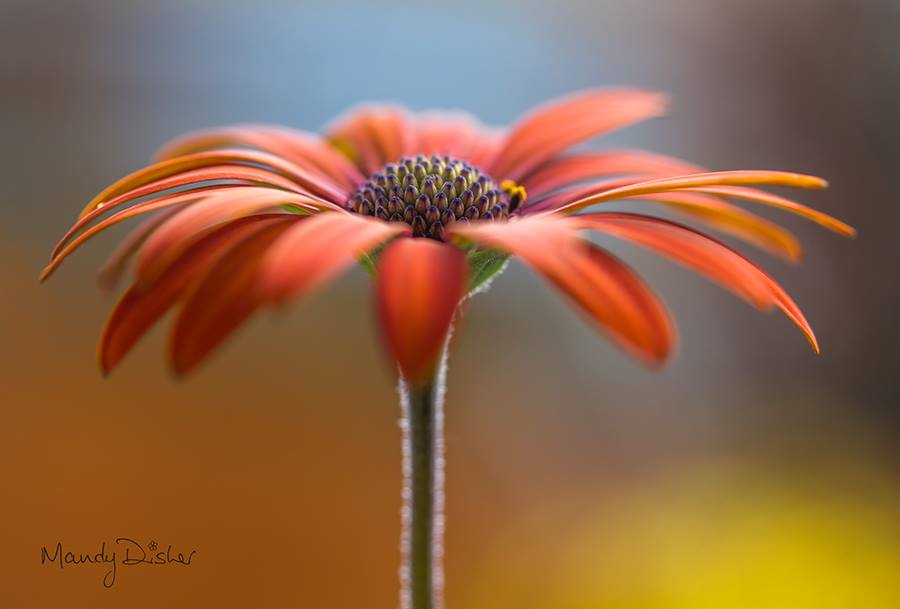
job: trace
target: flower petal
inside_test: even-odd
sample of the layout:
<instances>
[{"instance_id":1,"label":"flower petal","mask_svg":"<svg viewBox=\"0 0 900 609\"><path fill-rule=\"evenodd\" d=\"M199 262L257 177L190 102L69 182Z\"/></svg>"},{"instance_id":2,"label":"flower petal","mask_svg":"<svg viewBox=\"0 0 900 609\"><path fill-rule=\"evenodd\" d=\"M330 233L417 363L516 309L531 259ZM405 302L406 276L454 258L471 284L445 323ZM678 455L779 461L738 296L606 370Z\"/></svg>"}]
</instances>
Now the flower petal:
<instances>
[{"instance_id":1,"label":"flower petal","mask_svg":"<svg viewBox=\"0 0 900 609\"><path fill-rule=\"evenodd\" d=\"M588 195L556 208L553 213L570 213L603 202L638 196L685 189L705 188L711 186L750 185L771 185L813 189L826 187L827 183L824 179L814 176L789 172L758 170L712 172L647 180L610 189L605 187L594 195Z\"/></svg>"},{"instance_id":2,"label":"flower petal","mask_svg":"<svg viewBox=\"0 0 900 609\"><path fill-rule=\"evenodd\" d=\"M388 351L406 379L415 383L432 371L445 341L456 309L466 292L468 283L468 266L464 252L453 246L425 238L411 239L394 240L379 257L376 280L376 300L382 333Z\"/></svg>"},{"instance_id":3,"label":"flower petal","mask_svg":"<svg viewBox=\"0 0 900 609\"><path fill-rule=\"evenodd\" d=\"M182 136L170 142L155 155L157 159L164 160L217 148L236 146L249 146L284 158L300 166L313 168L348 189L353 189L365 179L358 169L319 135L275 125L266 125L244 124L196 131Z\"/></svg>"},{"instance_id":4,"label":"flower petal","mask_svg":"<svg viewBox=\"0 0 900 609\"><path fill-rule=\"evenodd\" d=\"M505 140L505 134L499 129L482 126L479 132L479 137L472 142L470 148L462 160L467 160L469 164L475 167L486 167L490 161L495 156Z\"/></svg>"},{"instance_id":5,"label":"flower petal","mask_svg":"<svg viewBox=\"0 0 900 609\"><path fill-rule=\"evenodd\" d=\"M260 280L257 288L265 300L281 304L292 298L302 297L332 278L355 262L359 256L366 253L392 237L410 232L408 225L401 223L388 223L369 217L346 213L331 213L311 217L284 234L270 250L260 265Z\"/></svg>"},{"instance_id":6,"label":"flower petal","mask_svg":"<svg viewBox=\"0 0 900 609\"><path fill-rule=\"evenodd\" d=\"M378 170L386 163L397 160L401 156L413 153L414 135L410 114L402 107L386 105L368 105L353 109L328 128L328 139L340 150L346 154L368 175Z\"/></svg>"},{"instance_id":7,"label":"flower petal","mask_svg":"<svg viewBox=\"0 0 900 609\"><path fill-rule=\"evenodd\" d=\"M576 144L643 120L661 115L665 108L665 97L661 94L633 89L603 89L583 92L554 101L540 107L519 121L512 129L500 150L489 167L489 173L499 178L517 180L541 163Z\"/></svg>"},{"instance_id":8,"label":"flower petal","mask_svg":"<svg viewBox=\"0 0 900 609\"><path fill-rule=\"evenodd\" d=\"M80 216L75 223L59 241L50 256L55 257L68 240L96 219L114 210L135 202L136 200L180 188L178 194L184 194L190 191L211 191L215 189L250 187L273 187L289 192L305 192L300 186L272 172L255 168L236 166L218 166L188 171L152 182L125 192L106 201L101 202L91 211ZM325 204L334 205L322 199L318 199Z\"/></svg>"},{"instance_id":9,"label":"flower petal","mask_svg":"<svg viewBox=\"0 0 900 609\"><path fill-rule=\"evenodd\" d=\"M136 269L139 282L151 281L170 261L178 257L182 251L211 228L224 222L268 210L275 212L280 205L312 205L313 203L308 196L300 193L289 193L267 188L248 188L243 189L218 192L193 205L159 227L146 241L138 253Z\"/></svg>"},{"instance_id":10,"label":"flower petal","mask_svg":"<svg viewBox=\"0 0 900 609\"><path fill-rule=\"evenodd\" d=\"M114 225L136 216L176 206L189 205L203 199L214 187L162 196L126 209L112 215L78 235L63 247L65 241L61 241L47 265L40 274L40 281L45 281L62 263L71 254L94 236Z\"/></svg>"},{"instance_id":11,"label":"flower petal","mask_svg":"<svg viewBox=\"0 0 900 609\"><path fill-rule=\"evenodd\" d=\"M789 199L756 189L737 186L712 186L708 187L685 189L696 192L743 199L768 205L793 213L810 220L826 228L842 235L852 237L856 235L855 229L847 224L829 215Z\"/></svg>"},{"instance_id":12,"label":"flower petal","mask_svg":"<svg viewBox=\"0 0 900 609\"><path fill-rule=\"evenodd\" d=\"M150 235L164 222L180 210L179 208L165 210L143 221L124 238L108 258L98 273L98 282L102 289L110 290L116 286L124 273L127 265L130 260Z\"/></svg>"},{"instance_id":13,"label":"flower petal","mask_svg":"<svg viewBox=\"0 0 900 609\"><path fill-rule=\"evenodd\" d=\"M508 223L472 223L467 225L454 224L449 233L518 255L526 263L549 280L568 296L622 348L637 359L651 365L660 365L672 351L675 341L674 328L664 306L648 287L626 266L613 256L578 236L577 228L560 218L541 216Z\"/></svg>"},{"instance_id":14,"label":"flower petal","mask_svg":"<svg viewBox=\"0 0 900 609\"><path fill-rule=\"evenodd\" d=\"M101 192L81 212L82 217L111 199L146 184L190 170L219 165L239 165L262 166L277 174L290 179L315 194L321 195L332 202L340 204L346 200L349 191L328 180L275 155L251 150L217 150L196 153L156 163L124 177Z\"/></svg>"},{"instance_id":15,"label":"flower petal","mask_svg":"<svg viewBox=\"0 0 900 609\"><path fill-rule=\"evenodd\" d=\"M741 239L783 259L796 263L802 259L803 251L799 241L791 232L776 224L743 209L715 197L686 191L639 196L634 199L660 203L682 215L694 218L713 228Z\"/></svg>"},{"instance_id":16,"label":"flower petal","mask_svg":"<svg viewBox=\"0 0 900 609\"><path fill-rule=\"evenodd\" d=\"M705 276L763 310L771 309L773 305L785 312L803 331L814 350L818 353L819 349L811 328L796 305L772 278L736 251L708 236L682 225L658 218L635 214L613 213L595 213L569 217L565 220L575 227L589 228L596 231L615 236L647 248L678 262Z\"/></svg>"},{"instance_id":17,"label":"flower petal","mask_svg":"<svg viewBox=\"0 0 900 609\"><path fill-rule=\"evenodd\" d=\"M521 213L528 215L555 211L573 202L590 196L594 196L626 186L641 183L656 177L643 175L612 178L570 187L546 195L533 198L530 195Z\"/></svg>"},{"instance_id":18,"label":"flower petal","mask_svg":"<svg viewBox=\"0 0 900 609\"><path fill-rule=\"evenodd\" d=\"M789 231L776 224L716 197L687 190L675 191L636 196L614 201L618 203L626 203L630 201L645 201L659 203L679 213L696 219L713 228L737 237L773 254L793 262L798 262L802 257L802 249L796 237ZM560 191L535 204L525 212L537 213L543 209L546 203L548 210L593 193L609 184L609 181L596 185L588 185Z\"/></svg>"},{"instance_id":19,"label":"flower petal","mask_svg":"<svg viewBox=\"0 0 900 609\"><path fill-rule=\"evenodd\" d=\"M47 279L64 260L83 244L98 234L114 225L136 216L175 206L186 206L195 204L210 196L226 192L235 196L253 193L260 191L276 193L286 201L313 211L317 209L326 209L343 210L326 201L321 201L307 194L295 193L260 187L231 185L233 186L206 186L161 196L141 202L109 216L86 230L67 243L67 240L88 223L87 217L77 223L63 238L54 250L50 262L40 274L41 282Z\"/></svg>"},{"instance_id":20,"label":"flower petal","mask_svg":"<svg viewBox=\"0 0 900 609\"><path fill-rule=\"evenodd\" d=\"M417 115L415 121L415 142L414 149L417 154L427 154L449 155L463 160L470 159L471 155L482 155L483 151L496 143L496 137L476 119L468 113L457 111L432 111Z\"/></svg>"},{"instance_id":21,"label":"flower petal","mask_svg":"<svg viewBox=\"0 0 900 609\"><path fill-rule=\"evenodd\" d=\"M656 177L696 173L704 171L697 166L671 157L642 151L617 150L616 151L586 152L573 154L553 159L542 165L538 169L522 178L521 182L526 188L529 198L533 199L559 188L605 176L627 174L638 174Z\"/></svg>"},{"instance_id":22,"label":"flower petal","mask_svg":"<svg viewBox=\"0 0 900 609\"><path fill-rule=\"evenodd\" d=\"M98 357L103 373L109 373L131 349L142 336L180 299L193 283L207 271L229 249L249 236L274 224L285 222L289 219L282 216L272 217L257 216L232 222L206 235L195 243L167 268L153 284L142 286L134 285L122 296L106 322L98 348Z\"/></svg>"},{"instance_id":23,"label":"flower petal","mask_svg":"<svg viewBox=\"0 0 900 609\"><path fill-rule=\"evenodd\" d=\"M191 371L242 324L264 301L254 288L258 281L258 273L261 262L271 245L295 223L308 221L301 216L287 215L282 219L246 236L219 258L193 289L176 319L170 339L170 359L174 372L181 376Z\"/></svg>"}]
</instances>

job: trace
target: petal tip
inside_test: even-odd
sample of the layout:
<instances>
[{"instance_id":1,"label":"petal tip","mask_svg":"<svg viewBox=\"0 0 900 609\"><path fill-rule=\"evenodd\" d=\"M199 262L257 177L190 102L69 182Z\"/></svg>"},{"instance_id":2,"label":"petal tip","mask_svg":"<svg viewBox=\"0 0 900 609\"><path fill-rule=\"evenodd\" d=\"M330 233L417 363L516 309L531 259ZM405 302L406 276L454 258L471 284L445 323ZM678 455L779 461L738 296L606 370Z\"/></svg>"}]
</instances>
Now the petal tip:
<instances>
[{"instance_id":1,"label":"petal tip","mask_svg":"<svg viewBox=\"0 0 900 609\"><path fill-rule=\"evenodd\" d=\"M786 251L784 258L790 263L794 265L798 265L802 263L805 257L805 253L798 243L796 246Z\"/></svg>"},{"instance_id":2,"label":"petal tip","mask_svg":"<svg viewBox=\"0 0 900 609\"><path fill-rule=\"evenodd\" d=\"M169 359L169 367L170 375L174 380L179 381L183 380L189 376L196 366L197 361L191 361L178 357L173 354L170 354Z\"/></svg>"},{"instance_id":3,"label":"petal tip","mask_svg":"<svg viewBox=\"0 0 900 609\"><path fill-rule=\"evenodd\" d=\"M55 269L55 267L52 263L45 266L39 274L38 279L39 283L44 283L52 274Z\"/></svg>"},{"instance_id":4,"label":"petal tip","mask_svg":"<svg viewBox=\"0 0 900 609\"><path fill-rule=\"evenodd\" d=\"M810 331L806 336L811 348L815 355L821 355L821 349L819 344L815 336Z\"/></svg>"},{"instance_id":5,"label":"petal tip","mask_svg":"<svg viewBox=\"0 0 900 609\"><path fill-rule=\"evenodd\" d=\"M460 301L464 297L468 280L468 268L464 253L455 247L428 239L402 239L394 242L381 254L375 284L378 319L384 345L392 360L396 362L403 376L414 383L428 376L436 365Z\"/></svg>"}]
</instances>

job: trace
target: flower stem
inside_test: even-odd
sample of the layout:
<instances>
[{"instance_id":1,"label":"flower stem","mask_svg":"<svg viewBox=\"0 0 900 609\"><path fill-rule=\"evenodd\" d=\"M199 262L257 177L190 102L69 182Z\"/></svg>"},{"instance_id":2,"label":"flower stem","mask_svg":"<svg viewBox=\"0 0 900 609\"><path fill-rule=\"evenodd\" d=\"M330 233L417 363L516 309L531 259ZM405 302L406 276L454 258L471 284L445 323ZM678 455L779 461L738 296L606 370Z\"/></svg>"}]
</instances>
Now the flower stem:
<instances>
[{"instance_id":1,"label":"flower stem","mask_svg":"<svg viewBox=\"0 0 900 609\"><path fill-rule=\"evenodd\" d=\"M429 378L413 384L401 379L399 386L402 412L401 427L403 431L403 472L404 473L401 546L402 558L401 575L401 609L443 609L443 559L444 501L444 469L443 404L446 369L446 347L435 370Z\"/></svg>"}]
</instances>

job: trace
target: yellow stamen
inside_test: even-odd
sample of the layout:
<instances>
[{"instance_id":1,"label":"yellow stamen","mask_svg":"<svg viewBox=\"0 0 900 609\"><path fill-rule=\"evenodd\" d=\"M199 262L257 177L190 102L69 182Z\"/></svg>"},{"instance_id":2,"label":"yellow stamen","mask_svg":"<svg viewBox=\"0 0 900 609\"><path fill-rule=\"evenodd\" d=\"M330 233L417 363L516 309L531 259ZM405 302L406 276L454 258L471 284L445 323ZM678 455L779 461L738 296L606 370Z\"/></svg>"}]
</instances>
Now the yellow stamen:
<instances>
[{"instance_id":1,"label":"yellow stamen","mask_svg":"<svg viewBox=\"0 0 900 609\"><path fill-rule=\"evenodd\" d=\"M525 187L516 183L514 180L504 180L501 184L501 189L509 195L511 206L515 200L514 208L524 203L527 198L527 193Z\"/></svg>"}]
</instances>

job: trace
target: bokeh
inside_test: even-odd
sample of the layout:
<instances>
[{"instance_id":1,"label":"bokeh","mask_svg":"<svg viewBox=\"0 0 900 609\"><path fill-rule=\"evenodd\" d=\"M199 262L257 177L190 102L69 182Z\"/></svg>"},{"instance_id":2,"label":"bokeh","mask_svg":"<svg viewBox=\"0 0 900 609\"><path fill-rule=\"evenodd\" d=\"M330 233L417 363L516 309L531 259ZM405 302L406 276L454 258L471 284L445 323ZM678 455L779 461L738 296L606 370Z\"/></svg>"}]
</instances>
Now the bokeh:
<instances>
[{"instance_id":1,"label":"bokeh","mask_svg":"<svg viewBox=\"0 0 900 609\"><path fill-rule=\"evenodd\" d=\"M587 86L634 85L667 91L673 100L670 116L611 136L597 145L642 147L683 157L714 169L782 168L827 176L830 190L803 194L805 201L858 227L859 239L847 241L796 218L760 210L799 233L807 258L798 268L743 247L790 290L817 330L824 352L816 358L786 318L758 313L702 279L642 251L609 242L664 295L680 325L680 352L662 372L649 372L614 350L529 271L516 263L469 310L457 338L449 373L447 597L450 609L738 609L895 609L900 606L898 287L900 208L894 182L900 162L900 5L895 0L461 1L450 3L157 0L0 0L0 402L0 606L18 609L53 607L396 607L400 476L398 411L391 373L377 348L369 279L358 269L287 315L262 315L187 382L172 379L163 362L166 331L160 327L106 380L97 372L93 347L112 299L95 288L94 272L121 232L93 241L44 286L35 279L52 246L85 202L110 181L141 166L160 144L186 130L235 122L274 122L314 130L357 101L396 100L414 108L461 107L501 125L543 100ZM39 564L42 545L92 553L119 536L198 553L190 566L120 567L114 587L105 589L102 566L53 567Z\"/></svg>"}]
</instances>

